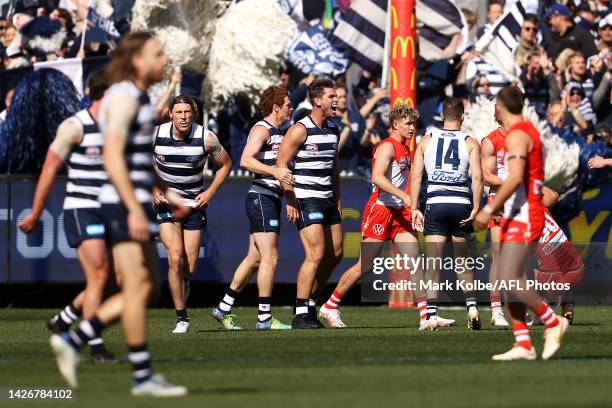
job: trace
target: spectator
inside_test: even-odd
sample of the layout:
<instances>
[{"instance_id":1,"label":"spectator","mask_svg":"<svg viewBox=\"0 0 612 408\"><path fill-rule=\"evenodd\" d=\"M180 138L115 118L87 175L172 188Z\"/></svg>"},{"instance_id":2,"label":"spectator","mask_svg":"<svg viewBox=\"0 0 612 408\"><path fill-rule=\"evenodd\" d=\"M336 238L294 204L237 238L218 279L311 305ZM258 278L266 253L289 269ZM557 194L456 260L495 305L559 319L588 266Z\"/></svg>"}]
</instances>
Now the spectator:
<instances>
[{"instance_id":1,"label":"spectator","mask_svg":"<svg viewBox=\"0 0 612 408\"><path fill-rule=\"evenodd\" d=\"M606 122L612 125L612 99L612 58L609 55L605 60L606 70L598 86L595 90L592 97L593 103L593 108L595 109L596 115L602 122Z\"/></svg>"},{"instance_id":2,"label":"spectator","mask_svg":"<svg viewBox=\"0 0 612 408\"><path fill-rule=\"evenodd\" d=\"M15 37L16 37L17 31L12 25L8 24L6 27L2 36L2 40L1 40L3 48L8 48L11 44Z\"/></svg>"},{"instance_id":3,"label":"spectator","mask_svg":"<svg viewBox=\"0 0 612 408\"><path fill-rule=\"evenodd\" d=\"M489 0L487 6L487 18L488 22L483 26L479 28L476 34L476 39L479 39L484 33L490 29L497 20L503 13L503 2L500 0Z\"/></svg>"},{"instance_id":4,"label":"spectator","mask_svg":"<svg viewBox=\"0 0 612 408\"><path fill-rule=\"evenodd\" d=\"M522 68L522 72L520 79L525 90L525 96L541 118L545 118L547 107L550 101L560 100L560 92L554 75L551 71L549 61L545 53L534 52L527 55L525 64Z\"/></svg>"},{"instance_id":5,"label":"spectator","mask_svg":"<svg viewBox=\"0 0 612 408\"><path fill-rule=\"evenodd\" d=\"M490 84L489 80L484 76L477 75L473 78L472 82L472 86L470 92L470 101L475 101L477 98L482 97L489 99L492 99Z\"/></svg>"},{"instance_id":6,"label":"spectator","mask_svg":"<svg viewBox=\"0 0 612 408\"><path fill-rule=\"evenodd\" d=\"M527 55L540 51L537 44L537 36L539 28L539 22L537 17L533 14L527 14L522 25L520 34L518 47L515 52L516 64L521 67L525 64L526 60L525 59Z\"/></svg>"},{"instance_id":7,"label":"spectator","mask_svg":"<svg viewBox=\"0 0 612 408\"><path fill-rule=\"evenodd\" d=\"M559 101L555 101L550 104L547 110L547 120L551 128L552 132L556 134L568 143L572 143L576 140L582 129L578 123L579 121L586 129L586 122L581 116L577 109L568 109L567 103L567 99Z\"/></svg>"},{"instance_id":8,"label":"spectator","mask_svg":"<svg viewBox=\"0 0 612 408\"><path fill-rule=\"evenodd\" d=\"M7 113L11 103L12 97L14 93L14 87L12 87L7 90L4 101L5 107L5 109L1 112L0 113L0 126L6 119Z\"/></svg>"},{"instance_id":9,"label":"spectator","mask_svg":"<svg viewBox=\"0 0 612 408\"><path fill-rule=\"evenodd\" d=\"M552 59L556 59L564 49L569 48L582 51L588 57L597 53L594 38L590 33L574 23L572 17L570 9L566 6L559 4L554 4L548 11L545 16L546 20L550 25L553 32L550 37L546 49L547 53Z\"/></svg>"},{"instance_id":10,"label":"spectator","mask_svg":"<svg viewBox=\"0 0 612 408\"><path fill-rule=\"evenodd\" d=\"M608 14L605 18L601 19L598 25L598 31L600 40L597 45L600 51L606 54L612 51L612 14Z\"/></svg>"},{"instance_id":11,"label":"spectator","mask_svg":"<svg viewBox=\"0 0 612 408\"><path fill-rule=\"evenodd\" d=\"M61 8L55 8L49 15L50 19L58 21L69 31L70 31L74 28L74 24L73 20L72 15L68 10Z\"/></svg>"},{"instance_id":12,"label":"spectator","mask_svg":"<svg viewBox=\"0 0 612 408\"><path fill-rule=\"evenodd\" d=\"M365 128L360 140L361 154L364 160L364 165L362 169L362 175L369 180L371 176L371 162L373 150L382 139L380 134L376 127L377 118L375 114L370 114L365 122Z\"/></svg>"},{"instance_id":13,"label":"spectator","mask_svg":"<svg viewBox=\"0 0 612 408\"><path fill-rule=\"evenodd\" d=\"M346 172L346 176L352 176L357 172L358 168L361 164L361 157L360 138L364 131L365 125L365 121L359 112L349 108L347 99L348 93L347 86L339 82L336 85L336 91L338 99L338 103L336 116L332 120L337 127L341 130L338 146L340 166L341 170Z\"/></svg>"},{"instance_id":14,"label":"spectator","mask_svg":"<svg viewBox=\"0 0 612 408\"><path fill-rule=\"evenodd\" d=\"M475 38L475 29L477 21L477 15L472 11L466 8L462 8L461 10L463 13L468 27L469 37L470 43L471 41L472 43Z\"/></svg>"},{"instance_id":15,"label":"spectator","mask_svg":"<svg viewBox=\"0 0 612 408\"><path fill-rule=\"evenodd\" d=\"M595 9L599 20L604 19L612 13L612 5L609 0L595 0Z\"/></svg>"},{"instance_id":16,"label":"spectator","mask_svg":"<svg viewBox=\"0 0 612 408\"><path fill-rule=\"evenodd\" d=\"M588 122L595 123L595 115L592 103L592 99L595 86L594 87L594 82L589 72L587 72L584 56L580 51L575 51L569 58L568 62L569 62L566 74L567 87L570 91L574 89L579 89L583 98L579 109L581 113Z\"/></svg>"},{"instance_id":17,"label":"spectator","mask_svg":"<svg viewBox=\"0 0 612 408\"><path fill-rule=\"evenodd\" d=\"M20 48L10 47L2 51L2 66L5 70L9 70L17 68L24 67L30 65L28 61L24 56Z\"/></svg>"},{"instance_id":18,"label":"spectator","mask_svg":"<svg viewBox=\"0 0 612 408\"><path fill-rule=\"evenodd\" d=\"M597 19L597 15L595 11L591 7L588 1L584 1L579 4L576 10L577 15L574 20L577 25L588 31L596 41L598 37L596 19Z\"/></svg>"},{"instance_id":19,"label":"spectator","mask_svg":"<svg viewBox=\"0 0 612 408\"><path fill-rule=\"evenodd\" d=\"M592 125L595 121L595 116L592 110L590 103L584 94L584 91L578 87L573 87L569 86L569 91L564 94L563 105L568 112L571 113L571 119L573 119L574 126L573 131L577 133L579 132L586 136L592 129Z\"/></svg>"},{"instance_id":20,"label":"spectator","mask_svg":"<svg viewBox=\"0 0 612 408\"><path fill-rule=\"evenodd\" d=\"M495 65L491 64L482 56L474 53L467 65L465 73L465 82L468 90L473 90L472 81L477 77L485 77L488 81L491 95L495 96L503 87L511 82L506 73Z\"/></svg>"},{"instance_id":21,"label":"spectator","mask_svg":"<svg viewBox=\"0 0 612 408\"><path fill-rule=\"evenodd\" d=\"M68 10L60 8L56 8L49 14L49 18L53 20L59 21L65 28L67 32L68 40L74 40L75 36L74 29L75 25L71 14Z\"/></svg>"}]
</instances>

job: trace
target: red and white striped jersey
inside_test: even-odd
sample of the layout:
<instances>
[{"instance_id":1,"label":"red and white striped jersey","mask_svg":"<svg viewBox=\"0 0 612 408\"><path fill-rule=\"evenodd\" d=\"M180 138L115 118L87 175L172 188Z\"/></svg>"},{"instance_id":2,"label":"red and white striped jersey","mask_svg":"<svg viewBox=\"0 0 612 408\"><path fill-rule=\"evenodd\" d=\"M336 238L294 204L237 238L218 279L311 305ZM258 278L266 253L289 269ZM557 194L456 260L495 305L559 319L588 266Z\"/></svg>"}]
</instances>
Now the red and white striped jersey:
<instances>
[{"instance_id":1,"label":"red and white striped jersey","mask_svg":"<svg viewBox=\"0 0 612 408\"><path fill-rule=\"evenodd\" d=\"M394 150L394 158L390 163L385 173L385 177L389 179L393 185L403 191L407 191L407 185L411 160L410 156L410 152L407 146L388 136L378 144L373 151L372 168L374 168L376 151L383 143L392 143ZM369 201L376 200L376 204L384 205L388 207L397 208L403 207L404 203L400 198L381 190L377 186L372 184L372 192Z\"/></svg>"},{"instance_id":2,"label":"red and white striped jersey","mask_svg":"<svg viewBox=\"0 0 612 408\"><path fill-rule=\"evenodd\" d=\"M487 139L492 143L494 149L494 153L496 157L496 175L502 179L505 179L507 176L507 172L504 161L505 153L505 136L499 127L484 138ZM497 188L491 187L489 191L489 196L493 196L496 194Z\"/></svg>"},{"instance_id":3,"label":"red and white striped jersey","mask_svg":"<svg viewBox=\"0 0 612 408\"><path fill-rule=\"evenodd\" d=\"M504 209L504 218L508 220L521 222L530 226L530 230L535 231L543 229L544 220L544 207L541 202L542 198L542 189L544 182L544 161L541 141L539 132L530 121L521 121L510 128L507 133L508 136L512 131L519 130L525 132L532 140L533 146L527 157L525 170L523 180L518 188L509 199L505 202ZM506 171L509 171L509 162L507 152L505 158Z\"/></svg>"},{"instance_id":4,"label":"red and white striped jersey","mask_svg":"<svg viewBox=\"0 0 612 408\"><path fill-rule=\"evenodd\" d=\"M537 249L536 253L540 266L540 270L544 272L558 272L562 273L579 269L584 265L580 255L572 245L563 231L556 222L548 210L544 207L544 225Z\"/></svg>"}]
</instances>

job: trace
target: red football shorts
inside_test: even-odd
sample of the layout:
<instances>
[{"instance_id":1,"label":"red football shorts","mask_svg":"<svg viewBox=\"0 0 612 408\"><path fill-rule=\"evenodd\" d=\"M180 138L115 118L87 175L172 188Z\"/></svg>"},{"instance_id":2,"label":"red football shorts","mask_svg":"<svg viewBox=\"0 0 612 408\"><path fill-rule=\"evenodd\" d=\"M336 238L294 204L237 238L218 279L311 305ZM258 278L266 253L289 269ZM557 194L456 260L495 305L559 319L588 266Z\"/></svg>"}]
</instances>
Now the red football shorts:
<instances>
[{"instance_id":1,"label":"red football shorts","mask_svg":"<svg viewBox=\"0 0 612 408\"><path fill-rule=\"evenodd\" d=\"M362 218L361 233L363 238L370 238L380 240L393 240L398 233L409 232L414 234L411 223L411 213L405 207L397 208L393 208L382 205L372 201L365 206Z\"/></svg>"},{"instance_id":2,"label":"red football shorts","mask_svg":"<svg viewBox=\"0 0 612 408\"><path fill-rule=\"evenodd\" d=\"M501 242L507 242L526 243L537 242L541 236L543 228L543 222L537 225L533 224L529 224L510 219L504 218L503 217L501 225Z\"/></svg>"}]
</instances>

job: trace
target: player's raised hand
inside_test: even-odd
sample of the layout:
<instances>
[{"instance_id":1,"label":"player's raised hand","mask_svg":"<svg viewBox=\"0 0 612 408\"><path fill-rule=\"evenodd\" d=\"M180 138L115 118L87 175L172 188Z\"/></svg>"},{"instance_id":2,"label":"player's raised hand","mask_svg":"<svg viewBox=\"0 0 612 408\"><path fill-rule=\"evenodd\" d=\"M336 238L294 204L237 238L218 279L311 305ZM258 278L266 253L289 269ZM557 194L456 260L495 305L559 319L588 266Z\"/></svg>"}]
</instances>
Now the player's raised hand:
<instances>
[{"instance_id":1,"label":"player's raised hand","mask_svg":"<svg viewBox=\"0 0 612 408\"><path fill-rule=\"evenodd\" d=\"M460 223L459 223L461 228L464 228L472 224L475 218L478 211L477 207L476 209L475 207L470 213L469 217L465 219L460 221Z\"/></svg>"},{"instance_id":2,"label":"player's raised hand","mask_svg":"<svg viewBox=\"0 0 612 408\"><path fill-rule=\"evenodd\" d=\"M413 229L421 233L424 229L424 217L420 210L416 209L417 210L412 210L412 225Z\"/></svg>"},{"instance_id":3,"label":"player's raised hand","mask_svg":"<svg viewBox=\"0 0 612 408\"><path fill-rule=\"evenodd\" d=\"M275 168L274 172L274 176L279 182L284 183L289 185L293 185L295 183L295 179L291 171L287 168Z\"/></svg>"},{"instance_id":4,"label":"player's raised hand","mask_svg":"<svg viewBox=\"0 0 612 408\"><path fill-rule=\"evenodd\" d=\"M134 241L143 242L147 242L150 238L149 222L147 217L144 211L140 208L135 210L129 211L128 216L128 229L129 235Z\"/></svg>"},{"instance_id":5,"label":"player's raised hand","mask_svg":"<svg viewBox=\"0 0 612 408\"><path fill-rule=\"evenodd\" d=\"M19 224L19 228L24 232L29 234L30 233L35 229L39 220L39 216L37 216L33 213L29 213Z\"/></svg>"}]
</instances>

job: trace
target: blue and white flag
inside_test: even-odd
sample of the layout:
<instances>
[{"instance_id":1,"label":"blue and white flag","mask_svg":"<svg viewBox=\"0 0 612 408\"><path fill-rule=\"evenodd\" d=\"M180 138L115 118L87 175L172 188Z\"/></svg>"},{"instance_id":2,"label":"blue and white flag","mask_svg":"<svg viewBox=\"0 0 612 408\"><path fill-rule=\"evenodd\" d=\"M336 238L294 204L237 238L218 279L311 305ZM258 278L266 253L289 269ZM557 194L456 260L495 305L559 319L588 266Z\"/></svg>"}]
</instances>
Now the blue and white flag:
<instances>
[{"instance_id":1,"label":"blue and white flag","mask_svg":"<svg viewBox=\"0 0 612 408\"><path fill-rule=\"evenodd\" d=\"M454 36L458 34L462 35L462 41L458 44L457 53L463 52L462 46L468 40L468 28L463 14L453 1L446 0L424 0L416 2L416 10L419 48L419 56L431 62L443 59L443 52L450 44Z\"/></svg>"},{"instance_id":2,"label":"blue and white flag","mask_svg":"<svg viewBox=\"0 0 612 408\"><path fill-rule=\"evenodd\" d=\"M298 69L305 74L322 75L335 77L345 72L347 66L348 60L341 52L334 48L323 32L320 26L315 25L300 33L297 36L287 51L287 59Z\"/></svg>"},{"instance_id":3,"label":"blue and white flag","mask_svg":"<svg viewBox=\"0 0 612 408\"><path fill-rule=\"evenodd\" d=\"M521 29L525 15L525 11L520 1L517 1L514 5L501 16L490 29L485 32L475 45L475 50L485 55L485 60L490 63L504 70L508 75L515 76L518 74L515 62L515 51L519 44L519 38Z\"/></svg>"},{"instance_id":4,"label":"blue and white flag","mask_svg":"<svg viewBox=\"0 0 612 408\"><path fill-rule=\"evenodd\" d=\"M381 73L384 56L385 34L387 18L387 0L353 0L349 9L342 17L331 38L331 43L339 49L346 51L350 59L355 61L365 69L377 73ZM463 14L451 0L418 0L416 6L419 49L419 56L429 61L436 61L442 58L442 52L451 42L455 35L460 34L467 40L467 26Z\"/></svg>"},{"instance_id":5,"label":"blue and white flag","mask_svg":"<svg viewBox=\"0 0 612 408\"><path fill-rule=\"evenodd\" d=\"M114 24L111 20L102 16L93 8L89 7L88 11L87 20L95 27L99 28L108 34L108 36L117 41L121 36Z\"/></svg>"}]
</instances>

